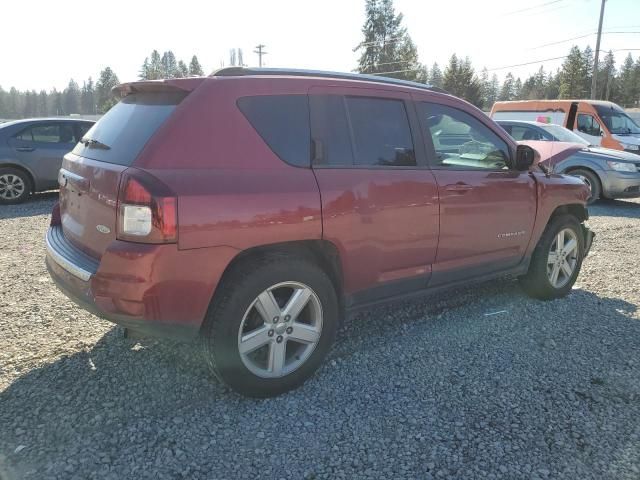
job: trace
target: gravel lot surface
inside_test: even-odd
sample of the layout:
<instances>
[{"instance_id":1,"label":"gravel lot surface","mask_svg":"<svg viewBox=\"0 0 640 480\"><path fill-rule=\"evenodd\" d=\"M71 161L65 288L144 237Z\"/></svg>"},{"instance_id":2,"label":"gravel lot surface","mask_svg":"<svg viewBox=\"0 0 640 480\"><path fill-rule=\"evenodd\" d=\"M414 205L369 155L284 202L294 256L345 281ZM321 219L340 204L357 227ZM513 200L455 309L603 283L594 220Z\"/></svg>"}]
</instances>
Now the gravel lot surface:
<instances>
[{"instance_id":1,"label":"gravel lot surface","mask_svg":"<svg viewBox=\"0 0 640 480\"><path fill-rule=\"evenodd\" d=\"M205 368L196 345L123 338L122 330L79 309L55 289L43 265L43 238L55 195L42 194L23 206L0 207L0 452L0 478L109 478L226 479L247 478L336 478L639 479L640 470L640 201L604 202L592 208L590 225L597 233L596 243L569 298L546 303L528 299L513 282L499 281L417 301L361 312L347 321L325 366L303 388L278 398L260 401L242 398L220 387Z\"/></svg>"}]
</instances>

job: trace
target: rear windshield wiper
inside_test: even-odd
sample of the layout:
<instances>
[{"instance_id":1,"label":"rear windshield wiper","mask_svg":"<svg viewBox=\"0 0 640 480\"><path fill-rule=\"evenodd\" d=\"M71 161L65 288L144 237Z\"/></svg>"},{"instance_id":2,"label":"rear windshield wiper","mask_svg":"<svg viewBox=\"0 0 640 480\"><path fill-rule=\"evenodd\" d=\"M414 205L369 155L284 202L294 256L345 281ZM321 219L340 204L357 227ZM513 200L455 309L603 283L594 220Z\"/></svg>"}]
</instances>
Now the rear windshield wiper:
<instances>
[{"instance_id":1,"label":"rear windshield wiper","mask_svg":"<svg viewBox=\"0 0 640 480\"><path fill-rule=\"evenodd\" d=\"M86 148L97 148L107 150L109 150L111 147L95 139L87 138L88 137L83 137L80 141L80 143L84 144Z\"/></svg>"}]
</instances>

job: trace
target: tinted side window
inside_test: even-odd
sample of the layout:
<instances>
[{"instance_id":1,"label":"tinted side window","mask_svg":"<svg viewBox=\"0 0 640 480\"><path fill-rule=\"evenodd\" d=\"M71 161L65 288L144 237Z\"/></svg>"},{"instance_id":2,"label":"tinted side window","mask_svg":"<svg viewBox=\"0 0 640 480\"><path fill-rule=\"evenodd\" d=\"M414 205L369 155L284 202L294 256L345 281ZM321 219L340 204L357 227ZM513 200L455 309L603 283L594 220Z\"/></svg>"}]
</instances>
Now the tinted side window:
<instances>
[{"instance_id":1,"label":"tinted side window","mask_svg":"<svg viewBox=\"0 0 640 480\"><path fill-rule=\"evenodd\" d=\"M335 95L311 95L310 99L311 115L311 128L313 140L315 145L313 159L315 163L327 165L353 165L354 161L349 127L344 102L344 97Z\"/></svg>"},{"instance_id":2,"label":"tinted side window","mask_svg":"<svg viewBox=\"0 0 640 480\"><path fill-rule=\"evenodd\" d=\"M436 155L435 166L447 168L470 169L479 168L495 170L496 169L508 169L509 150L508 145L495 133L481 122L469 114L458 109L440 104L422 102L418 104L419 113L427 130L426 134L431 136Z\"/></svg>"},{"instance_id":3,"label":"tinted side window","mask_svg":"<svg viewBox=\"0 0 640 480\"><path fill-rule=\"evenodd\" d=\"M416 160L413 142L404 102L400 100L367 98L363 97L346 97L346 105L353 135L355 165L411 166L416 166Z\"/></svg>"},{"instance_id":4,"label":"tinted side window","mask_svg":"<svg viewBox=\"0 0 640 480\"><path fill-rule=\"evenodd\" d=\"M593 116L586 114L579 114L577 118L577 127L578 131L582 132L588 135L596 136L600 136L601 129L599 123L595 120Z\"/></svg>"},{"instance_id":5,"label":"tinted side window","mask_svg":"<svg viewBox=\"0 0 640 480\"><path fill-rule=\"evenodd\" d=\"M516 141L527 140L544 140L543 136L536 130L534 128L521 126L517 126L513 125L511 135Z\"/></svg>"},{"instance_id":6,"label":"tinted side window","mask_svg":"<svg viewBox=\"0 0 640 480\"><path fill-rule=\"evenodd\" d=\"M21 140L45 143L74 143L73 128L71 125L59 124L42 124L38 125L35 125L24 130L15 137Z\"/></svg>"},{"instance_id":7,"label":"tinted side window","mask_svg":"<svg viewBox=\"0 0 640 480\"><path fill-rule=\"evenodd\" d=\"M241 111L254 128L276 155L289 164L308 167L310 163L310 136L308 99L306 95L274 95L272 96L257 96L240 98L237 103Z\"/></svg>"}]
</instances>

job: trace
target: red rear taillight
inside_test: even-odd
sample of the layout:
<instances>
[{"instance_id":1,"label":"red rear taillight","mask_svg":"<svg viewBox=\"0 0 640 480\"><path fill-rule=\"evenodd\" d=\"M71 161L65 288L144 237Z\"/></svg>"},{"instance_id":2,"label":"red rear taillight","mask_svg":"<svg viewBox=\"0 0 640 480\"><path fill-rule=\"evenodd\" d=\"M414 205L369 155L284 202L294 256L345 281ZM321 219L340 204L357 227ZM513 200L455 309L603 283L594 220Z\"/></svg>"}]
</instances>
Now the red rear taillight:
<instances>
[{"instance_id":1,"label":"red rear taillight","mask_svg":"<svg viewBox=\"0 0 640 480\"><path fill-rule=\"evenodd\" d=\"M120 183L118 198L118 204L117 239L122 240L145 243L175 243L177 239L177 199L168 187L152 176L142 171L130 169L124 173Z\"/></svg>"}]
</instances>

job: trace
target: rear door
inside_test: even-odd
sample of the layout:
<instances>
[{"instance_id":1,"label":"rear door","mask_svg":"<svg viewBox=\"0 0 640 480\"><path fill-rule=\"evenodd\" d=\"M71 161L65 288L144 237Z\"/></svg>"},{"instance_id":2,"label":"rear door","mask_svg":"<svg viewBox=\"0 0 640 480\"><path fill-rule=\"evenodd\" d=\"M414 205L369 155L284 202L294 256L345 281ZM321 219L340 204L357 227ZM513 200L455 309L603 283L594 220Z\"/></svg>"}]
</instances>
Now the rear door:
<instances>
[{"instance_id":1,"label":"rear door","mask_svg":"<svg viewBox=\"0 0 640 480\"><path fill-rule=\"evenodd\" d=\"M186 92L143 92L130 94L109 110L101 120L85 133L84 138L95 142L78 143L71 153L65 156L59 178L61 216L64 235L79 248L96 258L100 258L104 250L116 237L116 214L118 190L121 173L131 166L150 138L173 112L182 99L186 96Z\"/></svg>"},{"instance_id":2,"label":"rear door","mask_svg":"<svg viewBox=\"0 0 640 480\"><path fill-rule=\"evenodd\" d=\"M75 142L73 125L69 122L43 122L30 125L21 131L10 140L10 144L14 150L17 159L22 163L29 166L36 178L37 187L41 189L55 187L57 183L58 172L61 166L63 157L66 153L73 149Z\"/></svg>"},{"instance_id":3,"label":"rear door","mask_svg":"<svg viewBox=\"0 0 640 480\"><path fill-rule=\"evenodd\" d=\"M516 150L503 137L478 118L452 104L442 103L437 99L416 95L416 109L422 125L429 158L438 186L440 202L440 240L431 282L433 286L454 282L514 267L522 260L530 237L536 214L536 195L535 182L528 172L519 172L508 169L508 159Z\"/></svg>"},{"instance_id":4,"label":"rear door","mask_svg":"<svg viewBox=\"0 0 640 480\"><path fill-rule=\"evenodd\" d=\"M310 90L311 121L313 152L313 167L321 192L323 223L323 237L338 246L343 264L346 291L354 296L355 302L365 302L426 287L436 252L439 226L438 221L437 190L434 177L425 162L423 146L409 95L402 92L372 89L328 87L317 87Z\"/></svg>"}]
</instances>

